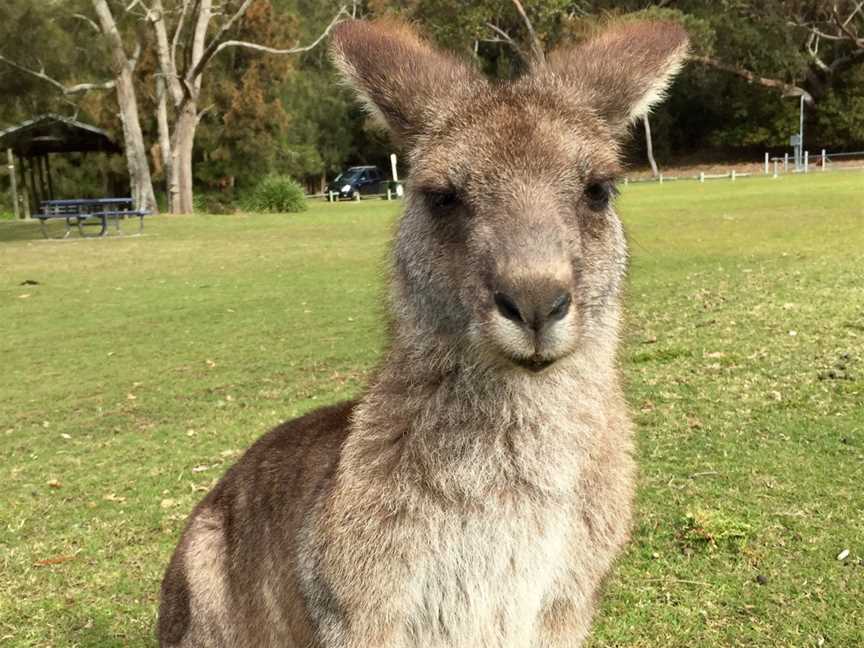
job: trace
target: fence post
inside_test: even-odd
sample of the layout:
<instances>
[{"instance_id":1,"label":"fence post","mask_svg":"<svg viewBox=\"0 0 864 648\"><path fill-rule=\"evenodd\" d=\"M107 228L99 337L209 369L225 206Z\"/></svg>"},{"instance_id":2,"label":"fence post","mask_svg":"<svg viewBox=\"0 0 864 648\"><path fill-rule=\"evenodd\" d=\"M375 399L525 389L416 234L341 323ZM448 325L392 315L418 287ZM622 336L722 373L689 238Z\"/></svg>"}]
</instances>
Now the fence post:
<instances>
[{"instance_id":1,"label":"fence post","mask_svg":"<svg viewBox=\"0 0 864 648\"><path fill-rule=\"evenodd\" d=\"M774 171L773 178L778 178L779 176L778 172L779 160L775 158L774 161Z\"/></svg>"},{"instance_id":2,"label":"fence post","mask_svg":"<svg viewBox=\"0 0 864 648\"><path fill-rule=\"evenodd\" d=\"M659 184L663 184L663 175L661 172L659 175Z\"/></svg>"},{"instance_id":3,"label":"fence post","mask_svg":"<svg viewBox=\"0 0 864 648\"><path fill-rule=\"evenodd\" d=\"M804 154L804 173L808 173L809 171L809 151L805 151Z\"/></svg>"},{"instance_id":4,"label":"fence post","mask_svg":"<svg viewBox=\"0 0 864 648\"><path fill-rule=\"evenodd\" d=\"M391 190L388 186L387 191L387 201L391 201L392 197Z\"/></svg>"},{"instance_id":5,"label":"fence post","mask_svg":"<svg viewBox=\"0 0 864 648\"><path fill-rule=\"evenodd\" d=\"M626 186L630 185L629 184L629 178L627 177L625 177L624 184Z\"/></svg>"},{"instance_id":6,"label":"fence post","mask_svg":"<svg viewBox=\"0 0 864 648\"><path fill-rule=\"evenodd\" d=\"M8 163L8 169L10 177L14 216L15 220L19 220L19 200L17 188L17 179L12 149L8 147L7 151Z\"/></svg>"},{"instance_id":7,"label":"fence post","mask_svg":"<svg viewBox=\"0 0 864 648\"><path fill-rule=\"evenodd\" d=\"M767 152L766 151L764 160L765 160L764 164L765 168L765 175L769 175L769 152Z\"/></svg>"},{"instance_id":8,"label":"fence post","mask_svg":"<svg viewBox=\"0 0 864 648\"><path fill-rule=\"evenodd\" d=\"M784 173L788 173L788 169L789 155L787 151L784 156Z\"/></svg>"},{"instance_id":9,"label":"fence post","mask_svg":"<svg viewBox=\"0 0 864 648\"><path fill-rule=\"evenodd\" d=\"M826 150L822 148L821 163L821 169L823 172L826 171L826 163L827 159Z\"/></svg>"},{"instance_id":10,"label":"fence post","mask_svg":"<svg viewBox=\"0 0 864 648\"><path fill-rule=\"evenodd\" d=\"M700 183L704 183L705 181L705 174L703 170L699 175L699 181Z\"/></svg>"}]
</instances>

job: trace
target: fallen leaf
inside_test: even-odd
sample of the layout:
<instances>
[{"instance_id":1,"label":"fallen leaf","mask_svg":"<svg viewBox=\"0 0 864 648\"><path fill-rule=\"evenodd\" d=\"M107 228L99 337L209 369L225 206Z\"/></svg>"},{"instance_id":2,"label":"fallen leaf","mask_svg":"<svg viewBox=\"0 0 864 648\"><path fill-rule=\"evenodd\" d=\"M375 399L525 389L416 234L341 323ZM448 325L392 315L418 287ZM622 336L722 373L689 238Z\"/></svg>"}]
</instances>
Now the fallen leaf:
<instances>
[{"instance_id":1,"label":"fallen leaf","mask_svg":"<svg viewBox=\"0 0 864 648\"><path fill-rule=\"evenodd\" d=\"M160 507L163 509L167 509L175 506L177 502L173 499L168 498L164 499L160 502Z\"/></svg>"},{"instance_id":2,"label":"fallen leaf","mask_svg":"<svg viewBox=\"0 0 864 648\"><path fill-rule=\"evenodd\" d=\"M192 470L193 473L198 473L203 472L209 469L210 467L211 466L203 465L198 465L200 466L193 467Z\"/></svg>"},{"instance_id":3,"label":"fallen leaf","mask_svg":"<svg viewBox=\"0 0 864 648\"><path fill-rule=\"evenodd\" d=\"M47 482L47 487L54 489L58 489L62 487L62 483L55 479L51 480Z\"/></svg>"},{"instance_id":4,"label":"fallen leaf","mask_svg":"<svg viewBox=\"0 0 864 648\"><path fill-rule=\"evenodd\" d=\"M27 293L26 293L18 296L19 299L25 299L31 297L31 294Z\"/></svg>"},{"instance_id":5,"label":"fallen leaf","mask_svg":"<svg viewBox=\"0 0 864 648\"><path fill-rule=\"evenodd\" d=\"M47 566L59 564L75 559L75 555L61 555L54 557L37 561L33 564L36 566Z\"/></svg>"},{"instance_id":6,"label":"fallen leaf","mask_svg":"<svg viewBox=\"0 0 864 648\"><path fill-rule=\"evenodd\" d=\"M68 440L72 439L72 436L66 433L61 433L61 437L66 440Z\"/></svg>"},{"instance_id":7,"label":"fallen leaf","mask_svg":"<svg viewBox=\"0 0 864 648\"><path fill-rule=\"evenodd\" d=\"M136 400L137 398L134 394L130 393L128 394L127 395L127 400Z\"/></svg>"},{"instance_id":8,"label":"fallen leaf","mask_svg":"<svg viewBox=\"0 0 864 648\"><path fill-rule=\"evenodd\" d=\"M206 363L209 368L214 368L218 365L212 360L207 358Z\"/></svg>"},{"instance_id":9,"label":"fallen leaf","mask_svg":"<svg viewBox=\"0 0 864 648\"><path fill-rule=\"evenodd\" d=\"M839 561L845 560L849 555L850 553L849 549L844 549L837 555L836 559Z\"/></svg>"},{"instance_id":10,"label":"fallen leaf","mask_svg":"<svg viewBox=\"0 0 864 648\"><path fill-rule=\"evenodd\" d=\"M126 501L126 497L121 496L117 496L113 493L110 493L103 496L103 500L118 503L122 503Z\"/></svg>"}]
</instances>

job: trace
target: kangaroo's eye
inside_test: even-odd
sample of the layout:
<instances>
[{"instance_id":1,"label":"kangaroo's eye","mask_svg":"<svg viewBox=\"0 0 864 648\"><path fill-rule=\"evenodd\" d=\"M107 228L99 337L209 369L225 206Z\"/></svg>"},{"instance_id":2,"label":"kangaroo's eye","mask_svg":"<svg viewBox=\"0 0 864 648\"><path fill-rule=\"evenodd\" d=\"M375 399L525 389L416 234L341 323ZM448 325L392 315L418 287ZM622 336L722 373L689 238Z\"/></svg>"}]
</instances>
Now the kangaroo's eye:
<instances>
[{"instance_id":1,"label":"kangaroo's eye","mask_svg":"<svg viewBox=\"0 0 864 648\"><path fill-rule=\"evenodd\" d=\"M617 190L614 184L610 179L603 181L594 181L587 184L584 191L585 198L588 208L596 212L602 211L608 208L610 200L617 194Z\"/></svg>"},{"instance_id":2,"label":"kangaroo's eye","mask_svg":"<svg viewBox=\"0 0 864 648\"><path fill-rule=\"evenodd\" d=\"M423 192L426 203L429 208L436 212L445 212L450 211L461 205L461 200L456 191L448 190L428 190Z\"/></svg>"}]
</instances>

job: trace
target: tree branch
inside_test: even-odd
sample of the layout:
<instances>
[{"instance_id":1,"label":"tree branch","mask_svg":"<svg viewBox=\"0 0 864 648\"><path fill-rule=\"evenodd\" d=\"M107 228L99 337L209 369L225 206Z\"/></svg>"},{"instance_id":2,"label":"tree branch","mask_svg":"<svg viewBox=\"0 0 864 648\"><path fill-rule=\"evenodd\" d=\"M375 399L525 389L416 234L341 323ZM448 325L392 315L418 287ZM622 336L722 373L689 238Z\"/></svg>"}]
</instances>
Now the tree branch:
<instances>
[{"instance_id":1,"label":"tree branch","mask_svg":"<svg viewBox=\"0 0 864 648\"><path fill-rule=\"evenodd\" d=\"M730 73L734 74L750 82L770 88L782 90L785 96L803 96L806 102L811 105L815 103L811 94L803 88L779 80L762 77L750 71L740 67L722 62L707 56L689 56L690 60Z\"/></svg>"},{"instance_id":2,"label":"tree branch","mask_svg":"<svg viewBox=\"0 0 864 648\"><path fill-rule=\"evenodd\" d=\"M246 12L253 1L254 0L244 0L242 4L230 19L224 23L216 34L205 48L198 60L193 62L193 67L185 76L188 81L193 82L196 78L200 76L203 70L219 49L221 39Z\"/></svg>"},{"instance_id":3,"label":"tree branch","mask_svg":"<svg viewBox=\"0 0 864 648\"><path fill-rule=\"evenodd\" d=\"M861 7L859 4L845 22L837 9L837 4L830 10L838 29L845 34L848 39L854 43L856 47L864 47L864 38L859 38L857 33L849 29L849 23Z\"/></svg>"},{"instance_id":4,"label":"tree branch","mask_svg":"<svg viewBox=\"0 0 864 648\"><path fill-rule=\"evenodd\" d=\"M545 61L545 57L542 45L538 37L528 16L519 0L512 0L517 11L522 19L530 37L531 57L532 64L542 65Z\"/></svg>"},{"instance_id":5,"label":"tree branch","mask_svg":"<svg viewBox=\"0 0 864 648\"><path fill-rule=\"evenodd\" d=\"M491 22L487 22L486 26L499 36L498 38L482 39L484 42L501 43L508 45L513 48L522 60L527 63L531 62L531 55L523 49L508 33Z\"/></svg>"},{"instance_id":6,"label":"tree branch","mask_svg":"<svg viewBox=\"0 0 864 648\"><path fill-rule=\"evenodd\" d=\"M307 45L284 49L270 47L245 41L231 40L218 43L219 38L227 29L223 27L205 51L198 63L192 71L190 77L201 73L208 62L220 52L229 47L240 47L277 55L296 54L312 50L326 38L335 26L345 16L351 16L346 7L342 6L332 20L316 39ZM237 19L238 15L237 14L225 25L229 27ZM246 0L244 6L248 5L252 0Z\"/></svg>"},{"instance_id":7,"label":"tree branch","mask_svg":"<svg viewBox=\"0 0 864 648\"><path fill-rule=\"evenodd\" d=\"M23 72L40 79L52 85L56 88L65 96L83 94L92 90L106 90L115 88L115 82L112 80L99 83L84 83L67 86L55 79L47 75L44 70L38 71L28 68L0 54L0 60L17 69Z\"/></svg>"},{"instance_id":8,"label":"tree branch","mask_svg":"<svg viewBox=\"0 0 864 648\"><path fill-rule=\"evenodd\" d=\"M175 31L171 43L170 58L175 68L174 71L176 75L176 52L182 32L191 0L183 0L181 11Z\"/></svg>"},{"instance_id":9,"label":"tree branch","mask_svg":"<svg viewBox=\"0 0 864 648\"><path fill-rule=\"evenodd\" d=\"M85 15L78 13L73 14L73 16L85 22L95 30L96 32L101 34L101 30L95 21Z\"/></svg>"},{"instance_id":10,"label":"tree branch","mask_svg":"<svg viewBox=\"0 0 864 648\"><path fill-rule=\"evenodd\" d=\"M157 44L157 57L162 76L169 90L173 105L177 106L183 99L183 90L177 75L176 63L168 39L165 11L161 0L154 0L150 21L155 31Z\"/></svg>"}]
</instances>

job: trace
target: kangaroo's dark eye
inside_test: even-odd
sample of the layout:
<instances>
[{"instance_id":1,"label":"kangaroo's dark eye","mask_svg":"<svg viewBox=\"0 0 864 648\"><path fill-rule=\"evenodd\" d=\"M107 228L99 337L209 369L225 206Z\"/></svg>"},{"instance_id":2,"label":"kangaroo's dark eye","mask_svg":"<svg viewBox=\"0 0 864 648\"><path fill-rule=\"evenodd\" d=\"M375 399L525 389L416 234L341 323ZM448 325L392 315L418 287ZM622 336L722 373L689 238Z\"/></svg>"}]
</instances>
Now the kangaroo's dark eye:
<instances>
[{"instance_id":1,"label":"kangaroo's dark eye","mask_svg":"<svg viewBox=\"0 0 864 648\"><path fill-rule=\"evenodd\" d=\"M444 212L452 210L461 205L461 201L459 196L456 191L446 190L428 190L423 192L427 206L432 210L438 212Z\"/></svg>"},{"instance_id":2,"label":"kangaroo's dark eye","mask_svg":"<svg viewBox=\"0 0 864 648\"><path fill-rule=\"evenodd\" d=\"M617 189L612 181L607 180L605 181L594 181L587 184L584 191L585 199L590 210L598 212L607 209L610 201L617 193Z\"/></svg>"}]
</instances>

